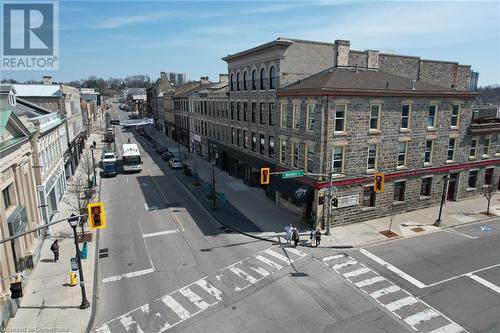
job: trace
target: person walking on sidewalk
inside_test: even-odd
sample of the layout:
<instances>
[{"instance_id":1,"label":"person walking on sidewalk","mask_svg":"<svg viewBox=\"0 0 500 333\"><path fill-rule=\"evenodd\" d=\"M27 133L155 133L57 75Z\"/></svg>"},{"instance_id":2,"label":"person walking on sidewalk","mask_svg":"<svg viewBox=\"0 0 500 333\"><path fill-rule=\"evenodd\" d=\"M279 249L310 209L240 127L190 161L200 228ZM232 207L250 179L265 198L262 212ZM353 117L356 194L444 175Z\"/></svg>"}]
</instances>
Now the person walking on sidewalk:
<instances>
[{"instance_id":1,"label":"person walking on sidewalk","mask_svg":"<svg viewBox=\"0 0 500 333\"><path fill-rule=\"evenodd\" d=\"M299 239L299 233L297 228L296 227L292 227L292 238L294 243L294 247L298 247L297 246Z\"/></svg>"},{"instance_id":2,"label":"person walking on sidewalk","mask_svg":"<svg viewBox=\"0 0 500 333\"><path fill-rule=\"evenodd\" d=\"M315 231L317 231L313 228L311 228L310 235L311 247L315 247L314 246L316 242L316 235Z\"/></svg>"},{"instance_id":3,"label":"person walking on sidewalk","mask_svg":"<svg viewBox=\"0 0 500 333\"><path fill-rule=\"evenodd\" d=\"M284 231L285 229L285 234L286 244L289 245L291 240L292 232L292 224L285 226Z\"/></svg>"},{"instance_id":4,"label":"person walking on sidewalk","mask_svg":"<svg viewBox=\"0 0 500 333\"><path fill-rule=\"evenodd\" d=\"M320 244L321 238L321 232L318 227L318 229L315 232L315 238L316 246L317 248Z\"/></svg>"},{"instance_id":5,"label":"person walking on sidewalk","mask_svg":"<svg viewBox=\"0 0 500 333\"><path fill-rule=\"evenodd\" d=\"M58 262L59 260L59 246L57 238L52 244L50 248L54 255L54 262Z\"/></svg>"}]
</instances>

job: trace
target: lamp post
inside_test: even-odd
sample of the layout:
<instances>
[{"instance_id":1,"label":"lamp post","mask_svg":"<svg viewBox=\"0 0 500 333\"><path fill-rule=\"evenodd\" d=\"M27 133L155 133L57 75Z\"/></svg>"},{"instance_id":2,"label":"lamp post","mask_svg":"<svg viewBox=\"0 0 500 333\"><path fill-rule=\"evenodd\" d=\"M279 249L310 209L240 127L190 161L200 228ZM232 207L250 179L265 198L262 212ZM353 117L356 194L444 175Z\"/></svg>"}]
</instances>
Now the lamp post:
<instances>
[{"instance_id":1,"label":"lamp post","mask_svg":"<svg viewBox=\"0 0 500 333\"><path fill-rule=\"evenodd\" d=\"M89 307L90 305L89 301L87 300L84 282L83 269L82 270L81 257L80 250L78 245L76 228L78 224L78 220L81 218L73 215L67 219L70 225L73 230L75 249L76 251L76 257L78 265L81 292L82 296L82 300L81 304L79 308L81 309L85 309Z\"/></svg>"},{"instance_id":2,"label":"lamp post","mask_svg":"<svg viewBox=\"0 0 500 333\"><path fill-rule=\"evenodd\" d=\"M95 146L93 145L91 145L90 148L92 156L93 170L94 179L93 180L93 186L97 185L96 184L96 172L95 163L94 152Z\"/></svg>"},{"instance_id":3,"label":"lamp post","mask_svg":"<svg viewBox=\"0 0 500 333\"><path fill-rule=\"evenodd\" d=\"M216 207L216 199L215 180L215 168L217 155L215 155L212 161L212 191L213 207L214 212L217 208Z\"/></svg>"},{"instance_id":4,"label":"lamp post","mask_svg":"<svg viewBox=\"0 0 500 333\"><path fill-rule=\"evenodd\" d=\"M444 181L442 195L439 212L438 219L435 221L434 226L440 227L442 222L441 217L442 213L442 209L446 198L446 191L448 183L448 182L450 176L448 175L443 176L443 178Z\"/></svg>"}]
</instances>

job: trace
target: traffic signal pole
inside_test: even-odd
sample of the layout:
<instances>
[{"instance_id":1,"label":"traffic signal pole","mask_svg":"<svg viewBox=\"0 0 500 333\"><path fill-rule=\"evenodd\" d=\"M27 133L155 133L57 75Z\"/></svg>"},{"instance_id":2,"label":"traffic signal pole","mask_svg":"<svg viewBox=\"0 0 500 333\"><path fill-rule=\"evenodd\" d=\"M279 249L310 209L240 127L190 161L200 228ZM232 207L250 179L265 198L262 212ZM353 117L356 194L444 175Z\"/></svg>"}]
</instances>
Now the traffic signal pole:
<instances>
[{"instance_id":1,"label":"traffic signal pole","mask_svg":"<svg viewBox=\"0 0 500 333\"><path fill-rule=\"evenodd\" d=\"M328 212L326 230L326 235L330 235L330 227L332 216L332 209L333 189L333 179L334 161L334 157L333 159L334 150L332 149L330 165L329 176L329 181L328 202Z\"/></svg>"}]
</instances>

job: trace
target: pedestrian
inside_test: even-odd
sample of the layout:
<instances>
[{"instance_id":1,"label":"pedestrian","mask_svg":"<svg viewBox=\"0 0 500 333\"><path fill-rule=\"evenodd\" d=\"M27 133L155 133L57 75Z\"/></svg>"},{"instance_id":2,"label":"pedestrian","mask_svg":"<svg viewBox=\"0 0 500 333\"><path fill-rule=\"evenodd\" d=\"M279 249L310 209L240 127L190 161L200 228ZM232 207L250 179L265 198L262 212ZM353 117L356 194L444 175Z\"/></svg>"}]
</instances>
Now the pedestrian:
<instances>
[{"instance_id":1,"label":"pedestrian","mask_svg":"<svg viewBox=\"0 0 500 333\"><path fill-rule=\"evenodd\" d=\"M96 142L94 139L93 144L94 150L96 147Z\"/></svg>"},{"instance_id":2,"label":"pedestrian","mask_svg":"<svg viewBox=\"0 0 500 333\"><path fill-rule=\"evenodd\" d=\"M294 243L294 247L297 247L297 245L299 241L299 233L297 228L295 227L293 227L292 230L292 238Z\"/></svg>"},{"instance_id":3,"label":"pedestrian","mask_svg":"<svg viewBox=\"0 0 500 333\"><path fill-rule=\"evenodd\" d=\"M311 228L310 235L311 247L314 247L314 245L316 241L316 236L315 229L313 228Z\"/></svg>"},{"instance_id":4,"label":"pedestrian","mask_svg":"<svg viewBox=\"0 0 500 333\"><path fill-rule=\"evenodd\" d=\"M128 143L130 143L130 138L128 138Z\"/></svg>"},{"instance_id":5,"label":"pedestrian","mask_svg":"<svg viewBox=\"0 0 500 333\"><path fill-rule=\"evenodd\" d=\"M54 262L58 262L59 260L59 246L57 238L52 244L50 248L54 255Z\"/></svg>"},{"instance_id":6,"label":"pedestrian","mask_svg":"<svg viewBox=\"0 0 500 333\"><path fill-rule=\"evenodd\" d=\"M316 248L317 247L320 245L321 237L321 231L318 229L320 228L318 228L315 233Z\"/></svg>"},{"instance_id":7,"label":"pedestrian","mask_svg":"<svg viewBox=\"0 0 500 333\"><path fill-rule=\"evenodd\" d=\"M285 236L287 246L289 244L290 244L291 237L292 233L292 226L291 224L286 226L285 225L284 231L285 229Z\"/></svg>"}]
</instances>

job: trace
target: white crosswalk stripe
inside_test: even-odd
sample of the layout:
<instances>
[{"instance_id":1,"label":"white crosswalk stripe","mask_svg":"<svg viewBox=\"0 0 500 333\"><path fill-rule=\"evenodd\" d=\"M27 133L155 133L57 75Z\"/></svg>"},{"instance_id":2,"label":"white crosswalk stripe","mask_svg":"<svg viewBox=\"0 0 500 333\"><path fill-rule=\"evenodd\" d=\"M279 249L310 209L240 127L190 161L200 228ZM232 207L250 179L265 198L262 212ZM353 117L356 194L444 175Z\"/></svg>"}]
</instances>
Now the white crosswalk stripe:
<instances>
[{"instance_id":1,"label":"white crosswalk stripe","mask_svg":"<svg viewBox=\"0 0 500 333\"><path fill-rule=\"evenodd\" d=\"M213 286L207 281L204 279L203 279L196 282L195 283L215 298L218 300L216 301L220 301L223 299L221 298L222 292Z\"/></svg>"},{"instance_id":2,"label":"white crosswalk stripe","mask_svg":"<svg viewBox=\"0 0 500 333\"><path fill-rule=\"evenodd\" d=\"M135 329L134 331L138 333L144 333L143 331L136 323L132 318L130 315L124 315L120 317L120 321L123 326L128 333L130 331L133 326Z\"/></svg>"},{"instance_id":3,"label":"white crosswalk stripe","mask_svg":"<svg viewBox=\"0 0 500 333\"><path fill-rule=\"evenodd\" d=\"M426 309L421 312L415 314L403 319L403 320L411 326L414 326L424 321L426 321L438 316L440 316L440 313L432 309Z\"/></svg>"},{"instance_id":4,"label":"white crosswalk stripe","mask_svg":"<svg viewBox=\"0 0 500 333\"><path fill-rule=\"evenodd\" d=\"M376 299L377 298L381 297L381 296L396 292L402 289L397 286L393 285L392 286L378 290L370 294L371 297Z\"/></svg>"},{"instance_id":5,"label":"white crosswalk stripe","mask_svg":"<svg viewBox=\"0 0 500 333\"><path fill-rule=\"evenodd\" d=\"M229 270L238 276L248 281L249 283L254 284L258 282L258 280L253 277L239 268L237 267L230 267Z\"/></svg>"},{"instance_id":6,"label":"white crosswalk stripe","mask_svg":"<svg viewBox=\"0 0 500 333\"><path fill-rule=\"evenodd\" d=\"M249 269L254 271L263 276L264 277L265 277L271 274L271 273L264 269L260 267L255 267L252 266L248 267Z\"/></svg>"},{"instance_id":7,"label":"white crosswalk stripe","mask_svg":"<svg viewBox=\"0 0 500 333\"><path fill-rule=\"evenodd\" d=\"M463 328L455 323L451 323L447 325L427 333L457 333L466 332Z\"/></svg>"},{"instance_id":8,"label":"white crosswalk stripe","mask_svg":"<svg viewBox=\"0 0 500 333\"><path fill-rule=\"evenodd\" d=\"M293 260L291 260L287 257L278 253L275 252L271 250L265 250L264 253L268 254L278 259L279 259L287 264L290 264L288 263L293 262Z\"/></svg>"},{"instance_id":9,"label":"white crosswalk stripe","mask_svg":"<svg viewBox=\"0 0 500 333\"><path fill-rule=\"evenodd\" d=\"M386 281L387 281L386 279L380 276L375 276L377 277L370 278L353 284L355 285L359 288L361 288L375 284L379 282Z\"/></svg>"},{"instance_id":10,"label":"white crosswalk stripe","mask_svg":"<svg viewBox=\"0 0 500 333\"><path fill-rule=\"evenodd\" d=\"M338 254L340 255L335 255L326 257L321 260L326 263L328 261L334 260L342 258L346 257L345 256L344 254Z\"/></svg>"},{"instance_id":11,"label":"white crosswalk stripe","mask_svg":"<svg viewBox=\"0 0 500 333\"><path fill-rule=\"evenodd\" d=\"M204 301L200 296L193 292L190 288L186 287L187 288L180 289L179 292L187 298L200 309L203 310L209 307L209 304Z\"/></svg>"},{"instance_id":12,"label":"white crosswalk stripe","mask_svg":"<svg viewBox=\"0 0 500 333\"><path fill-rule=\"evenodd\" d=\"M404 298L395 301L391 303L384 305L389 311L393 312L402 308L406 306L418 303L418 299L412 296L409 296Z\"/></svg>"},{"instance_id":13,"label":"white crosswalk stripe","mask_svg":"<svg viewBox=\"0 0 500 333\"><path fill-rule=\"evenodd\" d=\"M190 317L190 313L170 295L165 296L160 299L171 309L178 315L180 319L186 319Z\"/></svg>"},{"instance_id":14,"label":"white crosswalk stripe","mask_svg":"<svg viewBox=\"0 0 500 333\"><path fill-rule=\"evenodd\" d=\"M255 258L261 261L278 270L282 269L284 267L279 264L278 264L273 261L261 256L262 255L259 255L255 256Z\"/></svg>"},{"instance_id":15,"label":"white crosswalk stripe","mask_svg":"<svg viewBox=\"0 0 500 333\"><path fill-rule=\"evenodd\" d=\"M353 271L348 272L343 274L343 276L347 278L354 277L371 272L371 270L365 267L361 268L360 268Z\"/></svg>"},{"instance_id":16,"label":"white crosswalk stripe","mask_svg":"<svg viewBox=\"0 0 500 333\"><path fill-rule=\"evenodd\" d=\"M348 260L348 261L338 264L333 265L333 269L336 270L342 269L342 268L350 266L356 265L358 262L354 260Z\"/></svg>"}]
</instances>

